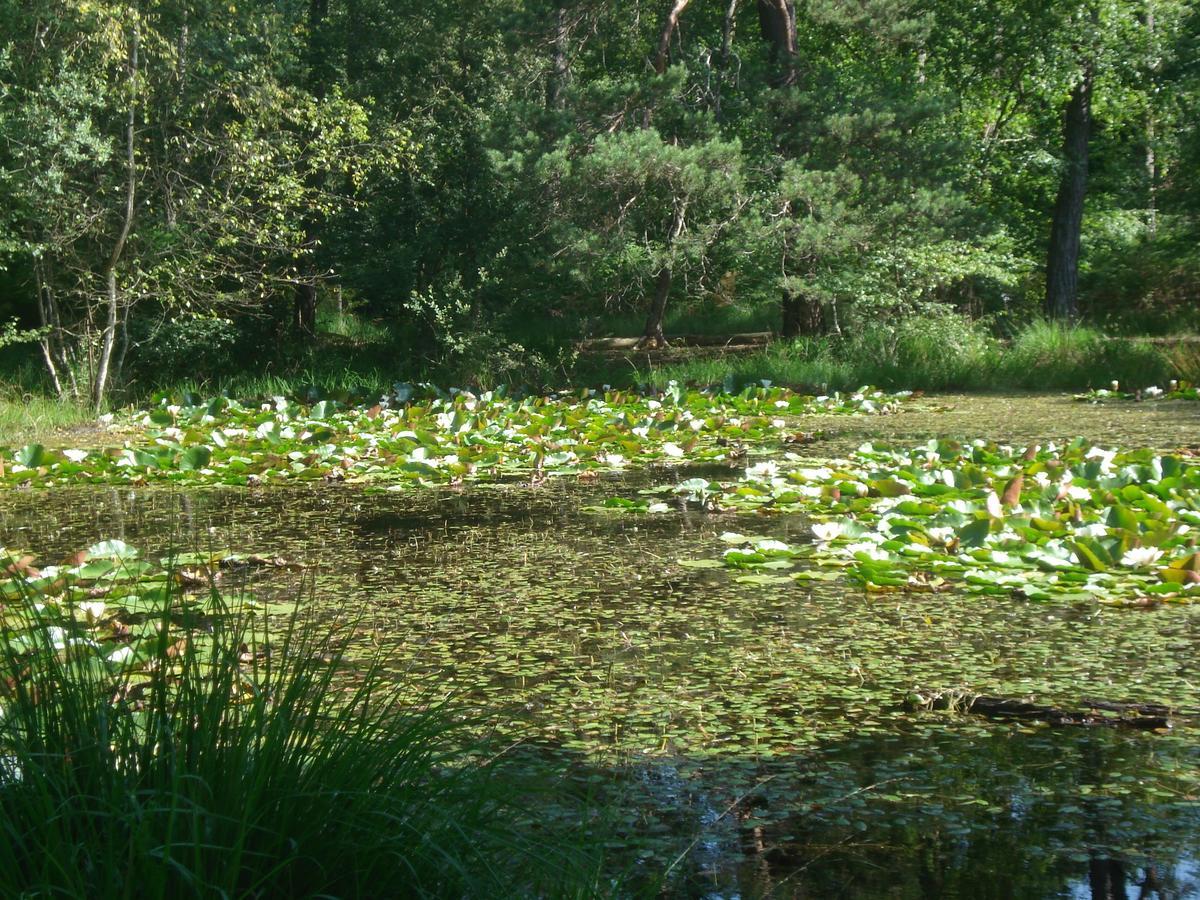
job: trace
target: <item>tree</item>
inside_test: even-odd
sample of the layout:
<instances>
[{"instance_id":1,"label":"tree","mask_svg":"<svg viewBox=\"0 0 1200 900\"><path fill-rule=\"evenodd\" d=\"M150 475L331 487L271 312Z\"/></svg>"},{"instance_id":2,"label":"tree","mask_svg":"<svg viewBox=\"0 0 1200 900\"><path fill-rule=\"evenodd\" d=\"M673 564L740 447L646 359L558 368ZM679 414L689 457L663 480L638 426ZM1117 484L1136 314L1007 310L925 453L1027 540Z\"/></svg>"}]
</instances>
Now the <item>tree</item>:
<instances>
[{"instance_id":1,"label":"tree","mask_svg":"<svg viewBox=\"0 0 1200 900\"><path fill-rule=\"evenodd\" d=\"M603 293L609 304L623 304L633 295L645 298L646 319L641 342L647 346L665 346L663 324L672 290L704 274L710 248L730 229L746 202L740 143L713 139L692 144L666 140L654 128L639 128L598 137L592 145L574 156L566 146L542 161L542 179L558 185L560 207L567 215L564 249L587 284Z\"/></svg>"},{"instance_id":2,"label":"tree","mask_svg":"<svg viewBox=\"0 0 1200 900\"><path fill-rule=\"evenodd\" d=\"M409 154L407 135L398 128L372 130L366 110L335 92L319 99L300 86L280 83L290 68L267 52L249 22L230 29L222 19L189 17L188 3L77 4L62 0L41 0L18 10L7 7L4 33L12 36L0 53L6 89L0 100L0 161L7 176L0 184L6 215L0 253L29 271L48 373L58 394L102 404L123 373L134 316L153 312L162 317L262 309L280 285L297 283L300 264L310 256L308 221L344 208L371 169L402 165ZM285 30L283 20L251 6L246 13L257 25Z\"/></svg>"},{"instance_id":3,"label":"tree","mask_svg":"<svg viewBox=\"0 0 1200 900\"><path fill-rule=\"evenodd\" d=\"M1072 320L1078 316L1078 270L1085 195L1087 188L1089 143L1092 126L1092 104L1093 72L1091 64L1087 63L1067 102L1064 114L1063 135L1064 166L1052 219L1047 259L1045 310L1047 315L1053 318Z\"/></svg>"}]
</instances>

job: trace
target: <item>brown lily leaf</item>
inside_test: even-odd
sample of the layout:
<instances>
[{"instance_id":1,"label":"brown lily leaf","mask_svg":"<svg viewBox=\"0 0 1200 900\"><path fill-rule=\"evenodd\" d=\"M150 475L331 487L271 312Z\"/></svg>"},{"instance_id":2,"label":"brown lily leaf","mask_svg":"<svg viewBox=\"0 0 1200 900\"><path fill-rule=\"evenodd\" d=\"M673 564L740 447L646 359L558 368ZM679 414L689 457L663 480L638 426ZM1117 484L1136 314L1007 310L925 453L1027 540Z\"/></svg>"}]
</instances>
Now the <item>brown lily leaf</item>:
<instances>
[{"instance_id":1,"label":"brown lily leaf","mask_svg":"<svg viewBox=\"0 0 1200 900\"><path fill-rule=\"evenodd\" d=\"M1001 502L1004 507L1008 508L1012 508L1018 505L1020 501L1020 497L1024 482L1024 473L1018 473L1015 477L1010 480L1006 486L1001 496Z\"/></svg>"}]
</instances>

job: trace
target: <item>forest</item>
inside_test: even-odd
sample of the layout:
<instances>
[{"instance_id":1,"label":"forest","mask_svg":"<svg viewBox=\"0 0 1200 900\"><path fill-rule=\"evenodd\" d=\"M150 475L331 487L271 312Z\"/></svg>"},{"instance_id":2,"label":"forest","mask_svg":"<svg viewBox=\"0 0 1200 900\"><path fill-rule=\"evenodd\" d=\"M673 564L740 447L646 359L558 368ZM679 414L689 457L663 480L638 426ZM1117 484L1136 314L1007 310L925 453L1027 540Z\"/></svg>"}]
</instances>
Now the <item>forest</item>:
<instances>
[{"instance_id":1,"label":"forest","mask_svg":"<svg viewBox=\"0 0 1200 900\"><path fill-rule=\"evenodd\" d=\"M954 346L1011 340L1042 319L1086 324L1106 334L1171 335L1194 329L1200 268L1200 18L1188 0L939 3L931 0L757 0L646 2L488 0L475 4L357 0L228 3L188 0L123 3L8 2L0 13L0 310L9 381L76 401L135 395L184 379L208 381L247 367L292 372L334 352L320 345L330 331L362 337L398 376L541 385L572 375L580 339L633 335L652 348L674 333L768 332L854 360L917 331Z\"/></svg>"}]
</instances>

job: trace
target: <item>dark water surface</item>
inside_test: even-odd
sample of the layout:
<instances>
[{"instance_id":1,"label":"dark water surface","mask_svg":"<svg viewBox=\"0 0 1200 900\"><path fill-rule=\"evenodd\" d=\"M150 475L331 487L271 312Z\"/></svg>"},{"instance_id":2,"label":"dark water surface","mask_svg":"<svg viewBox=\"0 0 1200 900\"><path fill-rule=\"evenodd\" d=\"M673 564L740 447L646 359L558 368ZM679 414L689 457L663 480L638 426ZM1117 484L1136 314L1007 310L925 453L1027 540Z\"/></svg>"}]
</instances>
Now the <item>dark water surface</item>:
<instances>
[{"instance_id":1,"label":"dark water surface","mask_svg":"<svg viewBox=\"0 0 1200 900\"><path fill-rule=\"evenodd\" d=\"M0 494L0 546L28 549L47 559L105 538L121 538L149 553L210 548L298 560L313 566L301 575L283 570L257 587L260 592L359 620L364 640L384 650L403 690L437 689L497 709L497 728L526 742L530 756L570 758L616 812L621 865L650 874L675 863L667 888L674 893L718 897L1200 897L1200 606L1138 610L1042 605L958 595L866 595L840 582L764 587L741 586L724 572L683 568L678 561L719 555L723 530L807 540L804 519L715 516L687 510L648 519L584 513L582 507L689 474L662 470L625 479L377 493L345 485L236 490L94 489ZM1178 447L1200 443L1200 403L1093 407L1047 398L941 398L888 419L810 419L804 427L826 429L828 439L805 448L816 456L835 455L875 436L907 443L937 435L1025 441L1085 435L1105 445ZM956 689L1072 707L1083 698L1164 703L1191 711L1168 734L1002 722L945 712L907 713L903 701L915 689Z\"/></svg>"}]
</instances>

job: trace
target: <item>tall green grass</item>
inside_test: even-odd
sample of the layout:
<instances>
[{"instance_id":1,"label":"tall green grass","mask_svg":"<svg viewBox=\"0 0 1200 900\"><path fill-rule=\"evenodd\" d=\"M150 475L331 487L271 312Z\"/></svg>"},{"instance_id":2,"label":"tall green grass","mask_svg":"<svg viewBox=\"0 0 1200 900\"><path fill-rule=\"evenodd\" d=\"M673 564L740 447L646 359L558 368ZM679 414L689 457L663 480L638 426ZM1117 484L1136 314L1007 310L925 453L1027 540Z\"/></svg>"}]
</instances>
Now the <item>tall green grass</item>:
<instances>
[{"instance_id":1,"label":"tall green grass","mask_svg":"<svg viewBox=\"0 0 1200 900\"><path fill-rule=\"evenodd\" d=\"M296 622L271 635L249 621L191 623L194 640L179 643L177 625L163 617L156 657L150 666L116 675L92 652L72 652L70 618L28 605L22 628L13 630L11 603L0 661L0 835L0 896L129 898L230 897L447 897L586 896L598 893L593 856L580 843L530 836L521 809L521 789L473 754L463 724L446 709L412 709L399 703L377 665L351 663L329 639Z\"/></svg>"},{"instance_id":2,"label":"tall green grass","mask_svg":"<svg viewBox=\"0 0 1200 900\"><path fill-rule=\"evenodd\" d=\"M935 319L912 319L896 325L874 325L842 336L777 343L754 353L699 358L635 368L631 375L613 365L612 376L661 387L673 380L692 385L748 384L762 379L812 391L851 390L866 384L892 389L991 391L996 390L1057 391L1107 387L1114 379L1130 389L1165 385L1172 377L1193 381L1200 367L1187 344L1177 348L1125 338L1110 338L1092 327L1033 322L1007 342L990 337L982 327L953 316Z\"/></svg>"},{"instance_id":3,"label":"tall green grass","mask_svg":"<svg viewBox=\"0 0 1200 900\"><path fill-rule=\"evenodd\" d=\"M66 429L95 424L97 416L95 410L87 404L66 402L39 393L24 393L0 385L0 445L16 445L29 442L47 442L57 432Z\"/></svg>"}]
</instances>

